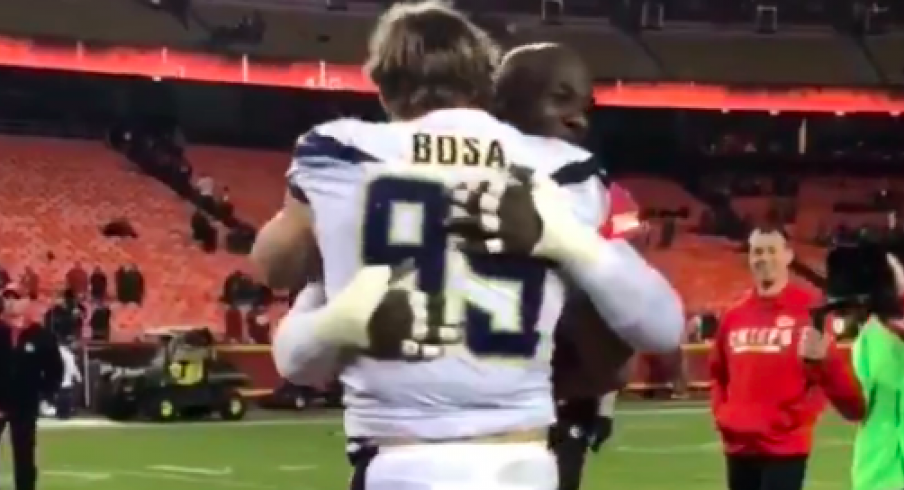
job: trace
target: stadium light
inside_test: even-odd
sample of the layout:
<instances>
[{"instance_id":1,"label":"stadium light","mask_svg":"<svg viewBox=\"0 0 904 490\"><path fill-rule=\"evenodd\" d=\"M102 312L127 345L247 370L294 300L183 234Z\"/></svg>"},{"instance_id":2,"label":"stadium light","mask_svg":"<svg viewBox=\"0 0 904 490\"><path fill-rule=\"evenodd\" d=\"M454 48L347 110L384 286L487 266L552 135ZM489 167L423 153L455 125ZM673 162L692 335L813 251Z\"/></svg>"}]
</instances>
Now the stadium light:
<instances>
[{"instance_id":1,"label":"stadium light","mask_svg":"<svg viewBox=\"0 0 904 490\"><path fill-rule=\"evenodd\" d=\"M541 0L541 18L543 22L550 24L559 24L561 21L561 17L564 11L564 6L565 0Z\"/></svg>"}]
</instances>

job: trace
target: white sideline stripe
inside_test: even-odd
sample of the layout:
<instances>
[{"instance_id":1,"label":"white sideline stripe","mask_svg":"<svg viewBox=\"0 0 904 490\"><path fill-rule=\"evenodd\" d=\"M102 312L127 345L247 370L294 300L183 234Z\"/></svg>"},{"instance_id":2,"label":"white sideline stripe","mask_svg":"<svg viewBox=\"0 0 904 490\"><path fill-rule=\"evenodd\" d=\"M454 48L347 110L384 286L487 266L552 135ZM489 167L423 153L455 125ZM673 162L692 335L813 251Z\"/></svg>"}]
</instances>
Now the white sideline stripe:
<instances>
[{"instance_id":1,"label":"white sideline stripe","mask_svg":"<svg viewBox=\"0 0 904 490\"><path fill-rule=\"evenodd\" d=\"M291 472L295 472L312 470L318 467L314 465L282 465L278 467L279 471Z\"/></svg>"},{"instance_id":2,"label":"white sideline stripe","mask_svg":"<svg viewBox=\"0 0 904 490\"><path fill-rule=\"evenodd\" d=\"M162 429L181 430L189 428L207 428L227 426L234 427L269 426L312 425L336 425L342 422L341 415L331 416L300 416L296 418L289 417L276 419L250 420L232 422L222 421L210 421L175 423L119 422L96 418L88 419L74 419L65 421L49 420L39 420L39 429L46 430L115 429ZM698 407L686 406L670 408L632 409L616 409L616 416L634 416L638 417L668 415L696 415L708 413L709 409L705 404Z\"/></svg>"},{"instance_id":3,"label":"white sideline stripe","mask_svg":"<svg viewBox=\"0 0 904 490\"><path fill-rule=\"evenodd\" d=\"M100 481L109 479L113 476L110 473L102 472L70 471L68 470L48 470L41 473L50 476L70 478L91 481Z\"/></svg>"},{"instance_id":4,"label":"white sideline stripe","mask_svg":"<svg viewBox=\"0 0 904 490\"><path fill-rule=\"evenodd\" d=\"M217 469L194 467L167 465L154 465L146 467L148 469L156 471L209 476L224 476L232 474L232 469L228 467Z\"/></svg>"},{"instance_id":5,"label":"white sideline stripe","mask_svg":"<svg viewBox=\"0 0 904 490\"><path fill-rule=\"evenodd\" d=\"M249 482L238 481L231 479L212 479L208 476L189 475L169 473L154 471L144 471L120 470L113 472L113 476L120 476L154 480L161 480L178 481L203 484L205 488L223 487L268 490L277 490L274 486ZM302 490L313 490L311 489L299 489Z\"/></svg>"}]
</instances>

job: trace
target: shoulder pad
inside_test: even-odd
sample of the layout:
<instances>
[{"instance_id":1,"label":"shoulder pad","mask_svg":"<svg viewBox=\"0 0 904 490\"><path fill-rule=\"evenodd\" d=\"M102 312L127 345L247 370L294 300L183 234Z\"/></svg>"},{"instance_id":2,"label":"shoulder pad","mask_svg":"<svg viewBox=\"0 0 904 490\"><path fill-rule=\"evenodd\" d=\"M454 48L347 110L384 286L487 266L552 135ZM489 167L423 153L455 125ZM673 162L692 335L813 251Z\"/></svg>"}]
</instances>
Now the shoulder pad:
<instances>
[{"instance_id":1,"label":"shoulder pad","mask_svg":"<svg viewBox=\"0 0 904 490\"><path fill-rule=\"evenodd\" d=\"M533 136L526 136L533 150L540 154L541 159L548 159L553 162L561 162L560 164L550 167L550 177L560 185L578 184L593 178L598 178L608 187L608 179L601 163L592 153L578 146L557 138Z\"/></svg>"},{"instance_id":2,"label":"shoulder pad","mask_svg":"<svg viewBox=\"0 0 904 490\"><path fill-rule=\"evenodd\" d=\"M361 130L362 122L354 119L345 118L319 125L303 135L297 140L293 156L296 165L318 167L340 164L355 164L378 161L378 159L354 145L354 136L356 132Z\"/></svg>"}]
</instances>

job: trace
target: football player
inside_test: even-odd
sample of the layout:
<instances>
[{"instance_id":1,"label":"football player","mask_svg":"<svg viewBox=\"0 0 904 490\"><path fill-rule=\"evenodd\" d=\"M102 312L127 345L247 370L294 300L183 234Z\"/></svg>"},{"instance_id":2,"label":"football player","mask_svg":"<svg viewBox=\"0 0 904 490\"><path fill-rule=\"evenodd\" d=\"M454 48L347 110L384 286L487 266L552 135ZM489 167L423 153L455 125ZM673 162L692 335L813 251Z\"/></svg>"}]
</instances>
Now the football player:
<instances>
[{"instance_id":1,"label":"football player","mask_svg":"<svg viewBox=\"0 0 904 490\"><path fill-rule=\"evenodd\" d=\"M484 34L457 13L438 3L396 5L382 17L373 36L368 71L395 122L384 125L345 119L319 126L300 139L289 176L296 217L306 216L315 230L317 246L322 251L325 305L313 309L295 308L281 323L274 338L274 358L280 373L290 380L303 379L320 360L348 351L357 352L340 374L346 393L346 431L350 437L366 437L381 448L363 479L369 488L501 488L515 485L531 489L553 489L556 485L556 464L545 449L545 429L554 419L549 362L552 332L564 303L565 285L552 263L582 254L615 259L606 265L616 270L624 264L605 250L572 250L564 234L598 227L603 197L589 153L564 142L526 136L489 115L495 49ZM451 209L447 191L461 182L500 179L515 160L564 185L574 206L558 217L568 226L547 237L546 257L469 255L458 251L446 229ZM372 334L378 324L399 334L400 342ZM465 341L443 352L434 345L451 342L460 331ZM409 262L413 273L393 275L391 267ZM669 343L660 332L635 337ZM410 358L435 360L423 363L401 362ZM306 239L311 231L303 230L295 239ZM393 321L375 321L383 313ZM592 280L585 285L607 289Z\"/></svg>"},{"instance_id":2,"label":"football player","mask_svg":"<svg viewBox=\"0 0 904 490\"><path fill-rule=\"evenodd\" d=\"M633 352L632 348L614 335L607 326L599 324L598 315L583 295L571 299L565 310L570 312L559 322L565 324L556 329L553 362L553 382L557 404L557 422L550 432L550 445L558 458L560 490L575 490L579 488L587 449L597 451L612 433L614 405L618 390L626 377L626 364ZM582 59L570 49L553 42L519 46L507 53L497 71L496 86L496 113L526 133L554 136L579 145L584 140L587 127L586 112L593 105L591 76ZM601 185L608 186L608 205L606 221L600 231L601 235L612 240L626 240L638 232L637 205L625 189L601 179Z\"/></svg>"}]
</instances>

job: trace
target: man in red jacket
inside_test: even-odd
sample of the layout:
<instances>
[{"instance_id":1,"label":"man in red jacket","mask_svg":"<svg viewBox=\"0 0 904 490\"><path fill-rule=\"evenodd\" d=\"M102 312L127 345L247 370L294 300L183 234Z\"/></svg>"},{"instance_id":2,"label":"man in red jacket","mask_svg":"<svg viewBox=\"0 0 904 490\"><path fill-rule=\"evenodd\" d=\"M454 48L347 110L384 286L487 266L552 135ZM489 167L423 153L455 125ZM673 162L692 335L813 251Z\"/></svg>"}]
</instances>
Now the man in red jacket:
<instances>
[{"instance_id":1,"label":"man in red jacket","mask_svg":"<svg viewBox=\"0 0 904 490\"><path fill-rule=\"evenodd\" d=\"M817 294L789 282L789 266L794 257L785 235L780 229L757 229L749 238L749 258L755 284L752 292L724 313L711 353L710 370L712 383L711 404L716 426L721 434L726 455L728 484L729 490L798 490L802 488L815 425L828 399L845 418L856 418L864 411L859 389L849 368L828 334L821 334L812 327L809 310L820 302Z\"/></svg>"}]
</instances>

